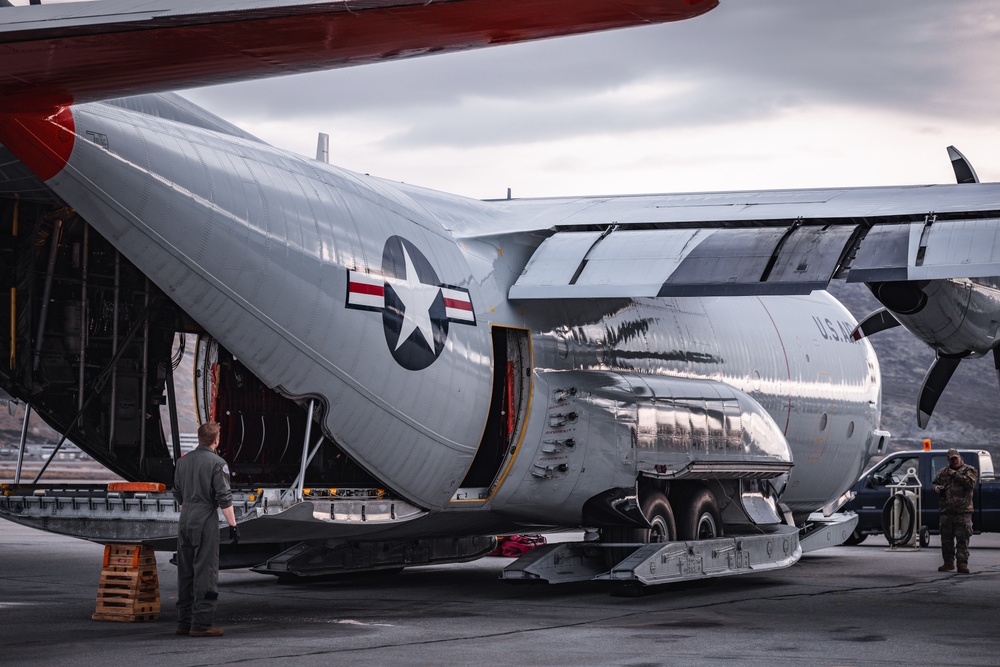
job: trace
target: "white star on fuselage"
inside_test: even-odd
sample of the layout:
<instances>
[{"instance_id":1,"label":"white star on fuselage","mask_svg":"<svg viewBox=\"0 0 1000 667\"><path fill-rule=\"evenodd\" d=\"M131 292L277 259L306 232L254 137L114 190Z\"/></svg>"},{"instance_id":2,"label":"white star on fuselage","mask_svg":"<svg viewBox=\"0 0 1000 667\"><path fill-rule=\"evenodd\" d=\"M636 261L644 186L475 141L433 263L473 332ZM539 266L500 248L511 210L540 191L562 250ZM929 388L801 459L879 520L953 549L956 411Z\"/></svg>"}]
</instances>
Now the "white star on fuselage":
<instances>
[{"instance_id":1,"label":"white star on fuselage","mask_svg":"<svg viewBox=\"0 0 1000 667\"><path fill-rule=\"evenodd\" d=\"M430 285L420 282L417 272L404 244L402 250L404 255L406 279L387 278L394 291L404 306L403 319L399 336L395 349L398 350L415 330L419 331L431 351L434 351L433 329L429 310L440 291L440 286Z\"/></svg>"}]
</instances>

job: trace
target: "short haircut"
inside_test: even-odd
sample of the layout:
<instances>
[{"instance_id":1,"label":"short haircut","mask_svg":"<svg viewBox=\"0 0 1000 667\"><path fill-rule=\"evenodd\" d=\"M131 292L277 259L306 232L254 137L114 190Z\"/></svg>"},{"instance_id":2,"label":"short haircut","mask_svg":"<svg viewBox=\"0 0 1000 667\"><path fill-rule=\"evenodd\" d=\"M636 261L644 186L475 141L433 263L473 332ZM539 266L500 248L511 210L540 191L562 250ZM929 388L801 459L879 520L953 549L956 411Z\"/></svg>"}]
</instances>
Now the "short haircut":
<instances>
[{"instance_id":1,"label":"short haircut","mask_svg":"<svg viewBox=\"0 0 1000 667\"><path fill-rule=\"evenodd\" d=\"M200 446L209 446L213 444L215 440L219 435L220 431L220 426L217 422L211 421L200 424L198 431L198 441Z\"/></svg>"}]
</instances>

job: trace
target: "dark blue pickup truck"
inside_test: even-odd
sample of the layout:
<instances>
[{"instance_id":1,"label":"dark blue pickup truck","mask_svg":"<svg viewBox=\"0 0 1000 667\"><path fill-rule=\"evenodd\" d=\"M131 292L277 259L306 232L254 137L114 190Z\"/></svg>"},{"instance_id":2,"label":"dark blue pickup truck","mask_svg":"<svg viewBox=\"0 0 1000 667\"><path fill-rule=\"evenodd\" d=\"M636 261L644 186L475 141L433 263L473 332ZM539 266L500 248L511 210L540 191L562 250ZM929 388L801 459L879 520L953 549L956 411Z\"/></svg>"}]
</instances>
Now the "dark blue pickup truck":
<instances>
[{"instance_id":1,"label":"dark blue pickup truck","mask_svg":"<svg viewBox=\"0 0 1000 667\"><path fill-rule=\"evenodd\" d=\"M938 495L931 490L931 483L936 473L947 464L946 450L918 450L896 452L881 461L863 474L853 488L856 496L844 506L844 510L854 511L859 517L857 528L845 544L850 545L860 544L868 535L883 533L883 509L890 496L889 485L898 483L906 476L908 469L914 468L922 486L922 515L920 524L930 530L920 534L921 546L927 546L927 532L938 533ZM995 479L992 459L989 452L982 450L959 450L964 462L976 467L979 472L979 482L975 491L974 502L973 524L975 532L1000 532L1000 481Z\"/></svg>"}]
</instances>

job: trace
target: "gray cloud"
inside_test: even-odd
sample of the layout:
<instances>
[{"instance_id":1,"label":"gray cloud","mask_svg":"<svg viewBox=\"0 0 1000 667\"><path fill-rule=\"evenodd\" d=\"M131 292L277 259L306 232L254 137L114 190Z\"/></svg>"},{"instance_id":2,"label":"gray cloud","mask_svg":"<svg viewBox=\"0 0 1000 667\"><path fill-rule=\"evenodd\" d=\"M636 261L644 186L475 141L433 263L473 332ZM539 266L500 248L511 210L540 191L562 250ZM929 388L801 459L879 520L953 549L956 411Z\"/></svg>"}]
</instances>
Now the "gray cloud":
<instances>
[{"instance_id":1,"label":"gray cloud","mask_svg":"<svg viewBox=\"0 0 1000 667\"><path fill-rule=\"evenodd\" d=\"M237 123L293 117L314 126L328 126L360 115L402 129L386 139L386 146L483 145L730 122L766 117L799 104L845 104L953 119L983 120L997 115L1000 23L992 0L969 0L947 3L924 0L840 0L836 2L813 0L724 0L719 8L698 19L667 25L540 42L193 91L189 96ZM616 92L641 82L684 85L686 94L638 104L613 99Z\"/></svg>"}]
</instances>

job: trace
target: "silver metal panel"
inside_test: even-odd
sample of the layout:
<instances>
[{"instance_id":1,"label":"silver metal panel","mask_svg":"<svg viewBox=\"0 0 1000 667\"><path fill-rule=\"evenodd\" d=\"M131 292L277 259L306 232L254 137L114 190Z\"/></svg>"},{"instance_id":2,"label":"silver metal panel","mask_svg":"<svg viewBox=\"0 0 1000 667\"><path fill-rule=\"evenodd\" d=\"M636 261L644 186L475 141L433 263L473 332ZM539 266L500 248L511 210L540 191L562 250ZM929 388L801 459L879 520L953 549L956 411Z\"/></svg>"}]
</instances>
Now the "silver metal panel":
<instances>
[{"instance_id":1,"label":"silver metal panel","mask_svg":"<svg viewBox=\"0 0 1000 667\"><path fill-rule=\"evenodd\" d=\"M957 278L974 278L1000 275L1000 219L995 218L972 220L937 221L929 225L926 236L918 242L926 247L921 257L918 249L919 265L911 265L908 272L910 280Z\"/></svg>"},{"instance_id":2,"label":"silver metal panel","mask_svg":"<svg viewBox=\"0 0 1000 667\"><path fill-rule=\"evenodd\" d=\"M800 559L802 554L796 527L779 525L758 528L754 533L700 541L645 545L598 579L625 582L636 582L643 585L656 585L696 579L775 570L791 566Z\"/></svg>"},{"instance_id":3,"label":"silver metal panel","mask_svg":"<svg viewBox=\"0 0 1000 667\"><path fill-rule=\"evenodd\" d=\"M666 230L633 230L613 232L598 243L588 255L586 263L575 284L586 287L593 294L592 287L615 286L619 288L618 294L625 296L656 296L663 283L680 264L687 254L703 240L711 235L710 231L699 229L670 229Z\"/></svg>"},{"instance_id":4,"label":"silver metal panel","mask_svg":"<svg viewBox=\"0 0 1000 667\"><path fill-rule=\"evenodd\" d=\"M911 231L911 224L887 225L878 225L870 230L863 240L853 261L847 282L872 282L906 280Z\"/></svg>"},{"instance_id":5,"label":"silver metal panel","mask_svg":"<svg viewBox=\"0 0 1000 667\"><path fill-rule=\"evenodd\" d=\"M664 283L658 296L732 295L774 293L773 289L781 286L769 286L762 281L771 258L787 228L774 228L760 229L748 228L744 229L718 229L691 251L680 265ZM812 289L803 289L807 293Z\"/></svg>"},{"instance_id":6,"label":"silver metal panel","mask_svg":"<svg viewBox=\"0 0 1000 667\"><path fill-rule=\"evenodd\" d=\"M856 227L852 226L832 226L828 227L802 226L792 231L779 251L776 261L767 278L767 283L775 285L790 283L800 287L808 286L814 289L825 289L838 267L840 259L846 247L853 237Z\"/></svg>"},{"instance_id":7,"label":"silver metal panel","mask_svg":"<svg viewBox=\"0 0 1000 667\"><path fill-rule=\"evenodd\" d=\"M881 187L842 189L699 193L588 198L583 197L498 201L490 202L498 211L497 219L486 230L471 224L456 229L457 233L473 236L545 229L568 229L580 226L615 223L624 226L636 223L666 225L677 223L712 225L750 225L765 221L821 220L830 223L856 224L859 219L873 220L880 217L923 216L930 212L944 214L980 211L997 211L1000 207L1000 183L979 184Z\"/></svg>"},{"instance_id":8,"label":"silver metal panel","mask_svg":"<svg viewBox=\"0 0 1000 667\"><path fill-rule=\"evenodd\" d=\"M638 471L660 477L683 476L691 465L725 463L729 468L709 467L720 476L735 478L753 476L755 471L767 477L787 472L792 456L781 430L761 406L748 395L733 387L717 381L676 377L590 371L586 373L567 374L577 388L595 397L589 406L581 405L576 411L581 414L589 410L615 410L619 421L625 423L627 413L634 431L630 445L636 458Z\"/></svg>"},{"instance_id":9,"label":"silver metal panel","mask_svg":"<svg viewBox=\"0 0 1000 667\"><path fill-rule=\"evenodd\" d=\"M98 132L109 138L107 147L78 139L70 164L50 185L71 199L79 212L268 385L291 397L323 396L323 432L410 501L428 508L447 503L471 461L489 405L490 368L488 331L473 326L451 326L442 358L418 374L398 368L387 345L382 314L345 308L349 270L383 276L383 252L388 239L402 234L428 258L441 285L470 286L467 266L455 242L400 191L388 197L384 184L263 145L100 104L75 108L78 133ZM462 418L424 423L427 414L447 414L460 397Z\"/></svg>"},{"instance_id":10,"label":"silver metal panel","mask_svg":"<svg viewBox=\"0 0 1000 667\"><path fill-rule=\"evenodd\" d=\"M758 294L805 294L817 289L824 289L838 268L840 260L856 229L852 226L803 226L789 232L788 228L764 228L722 229L686 228L614 231L601 239L599 232L561 232L547 239L533 256L508 296L515 299L741 295Z\"/></svg>"},{"instance_id":11,"label":"silver metal panel","mask_svg":"<svg viewBox=\"0 0 1000 667\"><path fill-rule=\"evenodd\" d=\"M174 92L158 94L143 95L107 100L108 104L169 120L235 136L254 141L261 141L246 131L194 104Z\"/></svg>"},{"instance_id":12,"label":"silver metal panel","mask_svg":"<svg viewBox=\"0 0 1000 667\"><path fill-rule=\"evenodd\" d=\"M710 540L636 545L636 550L608 572L605 550L623 546L588 542L565 542L539 547L525 554L504 569L500 578L512 581L542 581L553 584L600 580L643 585L656 585L743 573L767 571L789 567L802 557L795 526L767 526L754 533Z\"/></svg>"},{"instance_id":13,"label":"silver metal panel","mask_svg":"<svg viewBox=\"0 0 1000 667\"><path fill-rule=\"evenodd\" d=\"M531 292L528 288L538 286L565 286L570 284L587 254L600 236L602 232L576 232L572 233L557 234L545 240L532 256L519 279L511 290L511 298L527 298Z\"/></svg>"},{"instance_id":14,"label":"silver metal panel","mask_svg":"<svg viewBox=\"0 0 1000 667\"><path fill-rule=\"evenodd\" d=\"M982 278L1000 274L1000 218L991 217L981 219L947 220L898 224L883 224L873 227L864 238L851 265L848 282L872 282L906 280L929 280L955 278Z\"/></svg>"},{"instance_id":15,"label":"silver metal panel","mask_svg":"<svg viewBox=\"0 0 1000 667\"><path fill-rule=\"evenodd\" d=\"M850 536L857 525L859 517L855 514L835 514L829 517L828 518L818 514L810 516L811 529L801 537L800 542L803 553L809 553L820 549L843 544Z\"/></svg>"}]
</instances>

